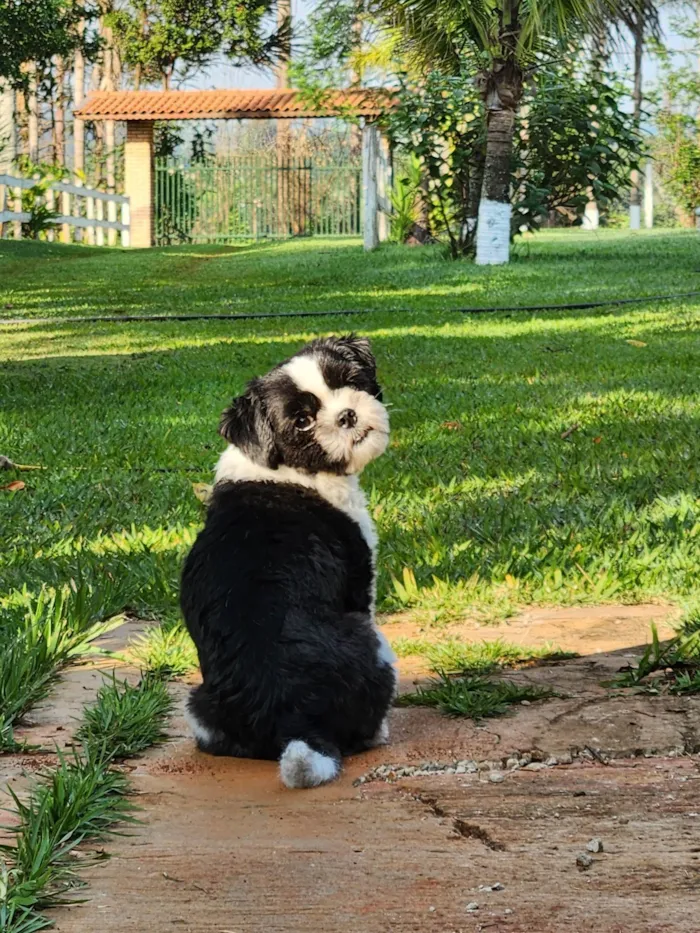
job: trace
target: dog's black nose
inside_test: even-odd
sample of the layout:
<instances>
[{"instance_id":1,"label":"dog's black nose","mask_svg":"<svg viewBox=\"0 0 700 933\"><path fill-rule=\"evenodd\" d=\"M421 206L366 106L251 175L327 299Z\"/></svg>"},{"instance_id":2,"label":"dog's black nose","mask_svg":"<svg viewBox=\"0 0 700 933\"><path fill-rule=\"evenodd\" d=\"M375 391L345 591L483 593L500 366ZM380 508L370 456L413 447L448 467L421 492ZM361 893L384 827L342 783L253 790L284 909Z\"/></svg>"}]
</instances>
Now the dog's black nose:
<instances>
[{"instance_id":1,"label":"dog's black nose","mask_svg":"<svg viewBox=\"0 0 700 933\"><path fill-rule=\"evenodd\" d=\"M357 424L357 416L355 411L351 409L346 409L339 414L337 421L338 425L342 428L351 429Z\"/></svg>"}]
</instances>

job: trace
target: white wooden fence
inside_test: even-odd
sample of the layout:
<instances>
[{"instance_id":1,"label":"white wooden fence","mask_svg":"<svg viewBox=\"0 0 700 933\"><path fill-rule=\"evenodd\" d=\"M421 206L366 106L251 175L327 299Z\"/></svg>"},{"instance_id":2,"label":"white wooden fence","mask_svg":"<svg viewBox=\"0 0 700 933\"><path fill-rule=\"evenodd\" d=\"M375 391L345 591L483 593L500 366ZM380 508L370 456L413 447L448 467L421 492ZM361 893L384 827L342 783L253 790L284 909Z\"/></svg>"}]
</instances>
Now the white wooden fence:
<instances>
[{"instance_id":1,"label":"white wooden fence","mask_svg":"<svg viewBox=\"0 0 700 933\"><path fill-rule=\"evenodd\" d=\"M130 217L128 197L64 182L52 182L46 189L43 195L47 208L57 212L51 223L60 226L60 241L65 242L79 241L98 246L104 245L106 230L108 245L116 245L118 233L121 238L121 245L127 248L130 244ZM0 173L0 238L6 235L6 226L16 240L22 238L22 223L31 221L32 213L22 210L22 190L34 188L42 182L38 179L22 178ZM48 239L54 240L56 227L47 231ZM120 221L116 220L119 209Z\"/></svg>"}]
</instances>

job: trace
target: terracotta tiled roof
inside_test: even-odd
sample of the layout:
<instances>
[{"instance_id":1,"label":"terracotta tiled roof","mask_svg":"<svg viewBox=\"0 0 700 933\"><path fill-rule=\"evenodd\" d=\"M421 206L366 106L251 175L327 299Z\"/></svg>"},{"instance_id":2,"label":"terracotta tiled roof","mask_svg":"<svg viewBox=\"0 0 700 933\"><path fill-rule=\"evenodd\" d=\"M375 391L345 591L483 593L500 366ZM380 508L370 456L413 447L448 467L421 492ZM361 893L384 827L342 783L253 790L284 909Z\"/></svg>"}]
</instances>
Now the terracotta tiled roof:
<instances>
[{"instance_id":1,"label":"terracotta tiled roof","mask_svg":"<svg viewBox=\"0 0 700 933\"><path fill-rule=\"evenodd\" d=\"M133 120L251 118L255 119L278 118L294 119L321 116L335 116L349 108L358 116L377 117L391 102L391 93L380 89L336 90L324 93L320 106L315 106L297 90L227 90L193 91L102 91L93 93L74 114L83 119Z\"/></svg>"}]
</instances>

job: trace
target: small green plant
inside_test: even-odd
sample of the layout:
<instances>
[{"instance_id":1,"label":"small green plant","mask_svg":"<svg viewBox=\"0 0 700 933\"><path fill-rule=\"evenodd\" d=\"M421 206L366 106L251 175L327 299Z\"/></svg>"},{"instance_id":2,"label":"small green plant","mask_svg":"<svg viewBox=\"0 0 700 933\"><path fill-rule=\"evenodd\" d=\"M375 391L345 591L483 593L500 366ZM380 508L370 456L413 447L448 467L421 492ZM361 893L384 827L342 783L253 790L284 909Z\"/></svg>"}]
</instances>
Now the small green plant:
<instances>
[{"instance_id":1,"label":"small green plant","mask_svg":"<svg viewBox=\"0 0 700 933\"><path fill-rule=\"evenodd\" d=\"M408 567L404 567L402 573L402 581L398 580L396 577L392 576L392 583L397 600L402 608L408 608L417 602L420 597L420 589L417 583L414 571Z\"/></svg>"},{"instance_id":2,"label":"small green plant","mask_svg":"<svg viewBox=\"0 0 700 933\"><path fill-rule=\"evenodd\" d=\"M392 186L390 193L390 200L392 205L391 228L391 239L398 243L405 243L417 222L419 213L419 202L421 186L421 162L415 154L411 154L404 171L398 174Z\"/></svg>"},{"instance_id":3,"label":"small green plant","mask_svg":"<svg viewBox=\"0 0 700 933\"><path fill-rule=\"evenodd\" d=\"M84 840L107 837L115 823L131 820L133 807L127 799L128 785L125 775L110 768L104 760L91 754L76 754L70 759L61 757L55 770L42 774L32 789L27 800L23 800L9 787L16 821L5 829L14 836L14 843L0 846L1 867L0 884L4 889L4 896L0 901L5 923L0 929L18 933L33 933L50 925L37 911L60 903L67 892L81 883L75 874L73 852Z\"/></svg>"},{"instance_id":4,"label":"small green plant","mask_svg":"<svg viewBox=\"0 0 700 933\"><path fill-rule=\"evenodd\" d=\"M103 756L108 759L121 759L135 756L149 747L165 740L164 724L172 707L172 700L163 680L153 677L146 677L134 686L125 681L120 683L114 678L99 690L96 703L85 710L82 723L75 736L90 754Z\"/></svg>"},{"instance_id":5,"label":"small green plant","mask_svg":"<svg viewBox=\"0 0 700 933\"><path fill-rule=\"evenodd\" d=\"M182 676L197 668L198 662L196 650L190 637L183 625L179 623L170 627L163 625L150 627L143 634L132 641L129 647L129 654L145 672L157 677L166 678Z\"/></svg>"},{"instance_id":6,"label":"small green plant","mask_svg":"<svg viewBox=\"0 0 700 933\"><path fill-rule=\"evenodd\" d=\"M4 718L0 718L0 754L7 753L16 753L27 749L25 743L17 742L14 736L14 731L12 723ZM3 928L0 925L0 930Z\"/></svg>"},{"instance_id":7,"label":"small green plant","mask_svg":"<svg viewBox=\"0 0 700 933\"><path fill-rule=\"evenodd\" d=\"M54 925L51 921L22 902L26 899L32 902L31 896L27 899L27 892L23 891L21 883L18 879L18 873L16 869L8 869L4 861L0 857L0 929L6 933L36 933Z\"/></svg>"},{"instance_id":8,"label":"small green plant","mask_svg":"<svg viewBox=\"0 0 700 933\"><path fill-rule=\"evenodd\" d=\"M10 729L29 709L47 695L61 668L77 658L93 652L93 641L120 624L123 620L118 616L106 621L97 621L94 616L92 594L77 585L58 590L42 589L36 599L24 592L15 608L0 613L0 707L3 717L3 727L0 731L0 748L5 750L8 742L13 742Z\"/></svg>"},{"instance_id":9,"label":"small green plant","mask_svg":"<svg viewBox=\"0 0 700 933\"><path fill-rule=\"evenodd\" d=\"M534 701L554 697L557 693L549 688L515 684L511 682L490 680L482 676L474 675L462 677L452 677L444 672L438 672L437 677L426 687L419 686L416 692L399 697L396 702L398 706L423 706L436 708L441 712L450 716L471 718L476 721L501 715L507 712L510 706L525 701Z\"/></svg>"},{"instance_id":10,"label":"small green plant","mask_svg":"<svg viewBox=\"0 0 700 933\"><path fill-rule=\"evenodd\" d=\"M35 184L31 187L22 190L21 200L23 212L29 213L29 219L21 222L22 236L29 239L38 240L42 233L56 228L59 212L49 206L48 199L49 189L56 179L53 175L49 174L37 179Z\"/></svg>"},{"instance_id":11,"label":"small green plant","mask_svg":"<svg viewBox=\"0 0 700 933\"><path fill-rule=\"evenodd\" d=\"M700 613L696 612L682 620L678 634L666 642L661 642L655 625L651 624L651 642L646 648L638 663L621 672L611 685L619 687L641 689L646 692L658 693L669 692L674 694L689 695L700 693Z\"/></svg>"}]
</instances>

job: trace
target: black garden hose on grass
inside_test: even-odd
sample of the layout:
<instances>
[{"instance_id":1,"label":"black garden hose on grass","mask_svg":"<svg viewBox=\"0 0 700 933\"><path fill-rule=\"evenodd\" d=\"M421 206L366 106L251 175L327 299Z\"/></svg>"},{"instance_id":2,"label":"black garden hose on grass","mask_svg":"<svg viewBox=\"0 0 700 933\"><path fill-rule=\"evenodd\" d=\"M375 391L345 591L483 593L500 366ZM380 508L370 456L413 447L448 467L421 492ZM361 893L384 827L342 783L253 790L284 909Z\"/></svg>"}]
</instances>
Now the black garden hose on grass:
<instances>
[{"instance_id":1,"label":"black garden hose on grass","mask_svg":"<svg viewBox=\"0 0 700 933\"><path fill-rule=\"evenodd\" d=\"M362 309L280 312L267 312L180 314L74 316L62 318L24 317L0 319L0 325L46 324L159 322L228 321L236 321L333 316L344 316L380 313L420 313L424 309L408 308L373 308ZM437 313L452 313L469 315L522 312L526 313L582 310L694 298L700 298L700 291L630 298L622 298L554 305L480 307L425 309L426 313L433 309Z\"/></svg>"}]
</instances>

